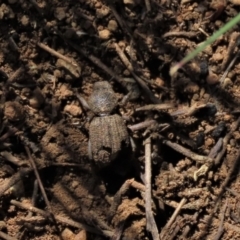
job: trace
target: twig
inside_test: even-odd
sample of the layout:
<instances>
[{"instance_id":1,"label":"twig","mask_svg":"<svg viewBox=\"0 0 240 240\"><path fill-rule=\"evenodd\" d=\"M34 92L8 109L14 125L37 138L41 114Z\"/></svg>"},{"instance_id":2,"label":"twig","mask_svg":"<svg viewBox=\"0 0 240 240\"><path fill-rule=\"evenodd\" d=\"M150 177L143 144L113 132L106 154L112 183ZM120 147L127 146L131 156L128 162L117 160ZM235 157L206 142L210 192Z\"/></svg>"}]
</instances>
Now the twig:
<instances>
[{"instance_id":1,"label":"twig","mask_svg":"<svg viewBox=\"0 0 240 240\"><path fill-rule=\"evenodd\" d=\"M15 173L12 177L7 180L6 181L4 185L3 183L0 187L0 197L11 187L17 183L21 180L23 176L25 176L33 170L29 168L20 168L17 173Z\"/></svg>"},{"instance_id":2,"label":"twig","mask_svg":"<svg viewBox=\"0 0 240 240\"><path fill-rule=\"evenodd\" d=\"M240 198L240 194L239 194L235 191L229 188L225 187L225 189L233 195L238 198Z\"/></svg>"},{"instance_id":3,"label":"twig","mask_svg":"<svg viewBox=\"0 0 240 240\"><path fill-rule=\"evenodd\" d=\"M11 76L7 81L8 84L9 82L9 84L13 82L19 77L22 72L23 74L24 68L23 66L19 67Z\"/></svg>"},{"instance_id":4,"label":"twig","mask_svg":"<svg viewBox=\"0 0 240 240\"><path fill-rule=\"evenodd\" d=\"M9 129L5 134L0 137L0 142L4 142L7 138L13 135L18 132L20 127L21 127L21 125L17 127L13 127L9 128Z\"/></svg>"},{"instance_id":5,"label":"twig","mask_svg":"<svg viewBox=\"0 0 240 240\"><path fill-rule=\"evenodd\" d=\"M191 223L188 224L183 231L183 232L180 238L182 240L187 240L188 233L190 232L191 228L191 227L196 221L199 215L199 212L195 212L195 214L193 216Z\"/></svg>"},{"instance_id":6,"label":"twig","mask_svg":"<svg viewBox=\"0 0 240 240\"><path fill-rule=\"evenodd\" d=\"M144 192L146 189L144 185L134 180L134 181L131 182L131 186L134 188Z\"/></svg>"},{"instance_id":7,"label":"twig","mask_svg":"<svg viewBox=\"0 0 240 240\"><path fill-rule=\"evenodd\" d=\"M151 7L150 0L145 0L145 4L146 6L147 12L151 12Z\"/></svg>"},{"instance_id":8,"label":"twig","mask_svg":"<svg viewBox=\"0 0 240 240\"><path fill-rule=\"evenodd\" d=\"M221 218L218 230L215 236L214 240L219 240L222 235L224 231L224 218L225 214L228 204L228 200L226 200L226 202L224 206L222 211Z\"/></svg>"},{"instance_id":9,"label":"twig","mask_svg":"<svg viewBox=\"0 0 240 240\"><path fill-rule=\"evenodd\" d=\"M188 32L182 31L178 32L174 31L173 32L169 32L165 33L162 37L164 38L171 37L184 37L191 38L195 38L197 34L197 32Z\"/></svg>"},{"instance_id":10,"label":"twig","mask_svg":"<svg viewBox=\"0 0 240 240\"><path fill-rule=\"evenodd\" d=\"M48 209L50 212L51 214L52 210L50 203L48 199L44 188L39 174L35 163L30 152L29 148L26 146L25 145L25 149L27 153L29 161L34 172L37 179L38 183L39 186L44 199L46 206L47 204Z\"/></svg>"},{"instance_id":11,"label":"twig","mask_svg":"<svg viewBox=\"0 0 240 240\"><path fill-rule=\"evenodd\" d=\"M196 103L191 106L192 107L186 108L178 109L175 111L169 114L174 117L174 116L185 115L190 116L194 115L197 111L201 109L209 106L213 104L204 104L198 105L200 104Z\"/></svg>"},{"instance_id":12,"label":"twig","mask_svg":"<svg viewBox=\"0 0 240 240\"><path fill-rule=\"evenodd\" d=\"M38 191L38 182L35 178L34 184L32 196L31 200L32 206L34 206L35 208L36 204ZM33 212L29 211L28 215L26 216L28 217L32 217Z\"/></svg>"},{"instance_id":13,"label":"twig","mask_svg":"<svg viewBox=\"0 0 240 240\"><path fill-rule=\"evenodd\" d=\"M28 162L26 161L21 161L14 156L9 152L5 151L4 151L0 153L1 156L6 160L14 164L15 164L15 165L20 167L24 165L28 165Z\"/></svg>"},{"instance_id":14,"label":"twig","mask_svg":"<svg viewBox=\"0 0 240 240\"><path fill-rule=\"evenodd\" d=\"M145 144L145 188L146 186L145 195L145 204L146 216L147 226L147 230L151 232L153 240L159 240L159 235L155 220L154 219L153 213L152 210L152 200L151 193L152 195L151 182L151 139L150 137L146 139Z\"/></svg>"},{"instance_id":15,"label":"twig","mask_svg":"<svg viewBox=\"0 0 240 240\"><path fill-rule=\"evenodd\" d=\"M216 158L214 160L214 164L217 165L219 164L226 151L227 147L227 145L229 141L232 136L232 133L237 130L238 127L240 123L240 117L232 124L230 132L223 138L223 145L222 149L218 154Z\"/></svg>"},{"instance_id":16,"label":"twig","mask_svg":"<svg viewBox=\"0 0 240 240\"><path fill-rule=\"evenodd\" d=\"M114 215L115 213L116 215L116 211L121 201L122 197L128 190L134 180L135 179L128 179L130 180L126 180L124 183L115 195L114 194L113 202L110 208L110 212L109 214L110 220Z\"/></svg>"},{"instance_id":17,"label":"twig","mask_svg":"<svg viewBox=\"0 0 240 240\"><path fill-rule=\"evenodd\" d=\"M227 50L226 57L224 57L224 58L221 65L221 69L224 70L226 67L227 63L229 63L230 58L232 55L235 49L238 44L238 39L240 35L238 32L235 32L231 33L228 46Z\"/></svg>"},{"instance_id":18,"label":"twig","mask_svg":"<svg viewBox=\"0 0 240 240\"><path fill-rule=\"evenodd\" d=\"M173 103L164 103L160 104L151 104L140 107L135 109L136 112L141 111L148 111L161 110L165 110L170 108L174 108L175 106L175 104Z\"/></svg>"},{"instance_id":19,"label":"twig","mask_svg":"<svg viewBox=\"0 0 240 240\"><path fill-rule=\"evenodd\" d=\"M174 240L176 236L180 230L181 228L177 220L176 221L176 226L173 226L173 228L169 237L168 235L166 240Z\"/></svg>"},{"instance_id":20,"label":"twig","mask_svg":"<svg viewBox=\"0 0 240 240\"><path fill-rule=\"evenodd\" d=\"M13 51L18 52L19 52L19 49L15 41L12 37L11 35L8 40L9 40L9 46L11 47Z\"/></svg>"},{"instance_id":21,"label":"twig","mask_svg":"<svg viewBox=\"0 0 240 240\"><path fill-rule=\"evenodd\" d=\"M193 160L197 162L202 164L206 163L211 165L213 163L213 159L207 156L205 156L199 155L195 153L176 143L174 143L168 140L164 139L164 137L160 135L159 134L160 138L164 144L170 147L176 151Z\"/></svg>"},{"instance_id":22,"label":"twig","mask_svg":"<svg viewBox=\"0 0 240 240\"><path fill-rule=\"evenodd\" d=\"M160 100L156 98L148 87L143 80L134 73L133 67L131 63L129 61L124 53L120 48L117 43L114 44L115 48L115 49L123 63L124 63L126 67L131 73L135 79L141 87L149 99L154 103L159 103L160 101Z\"/></svg>"},{"instance_id":23,"label":"twig","mask_svg":"<svg viewBox=\"0 0 240 240\"><path fill-rule=\"evenodd\" d=\"M126 86L124 79L120 77L116 74L108 67L103 63L102 64L101 60L91 54L90 54L86 52L81 48L77 45L70 41L66 39L59 33L60 36L72 47L78 52L83 55L83 56L87 58L97 66L108 74L114 79L118 82L124 87Z\"/></svg>"},{"instance_id":24,"label":"twig","mask_svg":"<svg viewBox=\"0 0 240 240\"><path fill-rule=\"evenodd\" d=\"M160 239L164 239L165 236L167 231L171 226L175 220L179 213L182 207L187 201L186 197L185 199L184 197L178 205L171 217L168 222L164 227L162 230L162 232L160 234Z\"/></svg>"},{"instance_id":25,"label":"twig","mask_svg":"<svg viewBox=\"0 0 240 240\"><path fill-rule=\"evenodd\" d=\"M125 223L125 221L121 222L120 222L117 227L111 239L112 240L120 240L122 235Z\"/></svg>"},{"instance_id":26,"label":"twig","mask_svg":"<svg viewBox=\"0 0 240 240\"><path fill-rule=\"evenodd\" d=\"M219 80L220 85L224 85L224 81L227 75L234 64L239 56L240 56L240 51L238 51L238 52L235 56L230 63L222 76Z\"/></svg>"},{"instance_id":27,"label":"twig","mask_svg":"<svg viewBox=\"0 0 240 240\"><path fill-rule=\"evenodd\" d=\"M17 240L17 238L12 237L1 231L0 232L0 236L2 239L9 240Z\"/></svg>"},{"instance_id":28,"label":"twig","mask_svg":"<svg viewBox=\"0 0 240 240\"><path fill-rule=\"evenodd\" d=\"M170 227L178 215L182 207L187 201L186 197L185 199L184 197L180 202L178 206L175 210L168 222L165 227L168 228Z\"/></svg>"},{"instance_id":29,"label":"twig","mask_svg":"<svg viewBox=\"0 0 240 240\"><path fill-rule=\"evenodd\" d=\"M126 23L126 22L122 20L121 16L119 15L115 9L114 4L113 6L113 1L111 0L107 0L107 2L112 12L118 23L121 27L123 31L123 32L127 33L128 37L129 35L132 40L133 38L133 36L132 31Z\"/></svg>"},{"instance_id":30,"label":"twig","mask_svg":"<svg viewBox=\"0 0 240 240\"><path fill-rule=\"evenodd\" d=\"M209 155L208 155L209 157L214 159L220 151L223 145L223 140L224 139L220 138L219 139L215 145L214 145L210 151Z\"/></svg>"},{"instance_id":31,"label":"twig","mask_svg":"<svg viewBox=\"0 0 240 240\"><path fill-rule=\"evenodd\" d=\"M157 121L153 120L148 120L137 124L131 125L133 126L128 126L128 128L132 131L137 131L151 126L157 124Z\"/></svg>"},{"instance_id":32,"label":"twig","mask_svg":"<svg viewBox=\"0 0 240 240\"><path fill-rule=\"evenodd\" d=\"M239 166L240 156L240 152L239 150L236 158L234 162L231 166L231 167L228 171L228 173L224 181L221 185L218 191L219 193L215 201L214 202L214 206L215 206L212 211L206 222L206 225L210 225L212 221L212 219L218 207L218 204L225 190L231 179L233 174ZM205 231L201 233L198 239L205 239L206 232Z\"/></svg>"},{"instance_id":33,"label":"twig","mask_svg":"<svg viewBox=\"0 0 240 240\"><path fill-rule=\"evenodd\" d=\"M57 221L70 226L81 229L85 229L86 231L101 235L101 232L96 229L89 226L85 224L77 222L73 220L66 218L62 216L56 215L55 218ZM18 201L14 200L11 200L10 203L22 209L28 210L41 215L49 219L50 219L50 213L48 212L32 206L30 204L22 203ZM110 235L111 237L110 231L105 231L109 233L106 235Z\"/></svg>"},{"instance_id":34,"label":"twig","mask_svg":"<svg viewBox=\"0 0 240 240\"><path fill-rule=\"evenodd\" d=\"M73 60L61 54L48 46L42 43L37 43L38 46L44 50L48 52L52 55L63 60L68 63L73 65L74 66L78 67L78 64Z\"/></svg>"}]
</instances>

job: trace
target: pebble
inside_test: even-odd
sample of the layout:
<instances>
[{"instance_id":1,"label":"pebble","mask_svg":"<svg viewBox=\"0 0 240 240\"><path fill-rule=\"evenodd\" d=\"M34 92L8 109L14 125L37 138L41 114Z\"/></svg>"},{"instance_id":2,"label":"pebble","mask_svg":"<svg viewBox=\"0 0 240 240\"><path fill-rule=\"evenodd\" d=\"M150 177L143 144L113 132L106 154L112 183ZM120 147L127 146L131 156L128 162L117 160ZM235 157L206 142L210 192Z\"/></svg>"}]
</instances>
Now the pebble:
<instances>
[{"instance_id":1,"label":"pebble","mask_svg":"<svg viewBox=\"0 0 240 240\"><path fill-rule=\"evenodd\" d=\"M29 17L27 15L23 15L20 21L22 22L20 23L24 26L28 26L29 24Z\"/></svg>"},{"instance_id":2,"label":"pebble","mask_svg":"<svg viewBox=\"0 0 240 240\"><path fill-rule=\"evenodd\" d=\"M102 7L102 8L96 10L96 14L97 18L103 18L107 16L110 12L110 9L106 7Z\"/></svg>"},{"instance_id":3,"label":"pebble","mask_svg":"<svg viewBox=\"0 0 240 240\"><path fill-rule=\"evenodd\" d=\"M74 239L75 240L87 240L87 235L85 230L81 230L78 234L77 233Z\"/></svg>"},{"instance_id":4,"label":"pebble","mask_svg":"<svg viewBox=\"0 0 240 240\"><path fill-rule=\"evenodd\" d=\"M5 103L4 108L4 114L6 118L10 121L16 122L22 120L24 117L24 112L23 107L20 103L16 102L9 101Z\"/></svg>"},{"instance_id":5,"label":"pebble","mask_svg":"<svg viewBox=\"0 0 240 240\"><path fill-rule=\"evenodd\" d=\"M207 138L205 142L205 145L206 147L210 147L214 144L214 140L211 138Z\"/></svg>"},{"instance_id":6,"label":"pebble","mask_svg":"<svg viewBox=\"0 0 240 240\"><path fill-rule=\"evenodd\" d=\"M34 108L37 109L41 107L45 100L45 99L40 89L37 86L37 89L36 87L32 93L32 95L29 100L29 105Z\"/></svg>"},{"instance_id":7,"label":"pebble","mask_svg":"<svg viewBox=\"0 0 240 240\"><path fill-rule=\"evenodd\" d=\"M70 114L75 117L81 115L82 111L81 107L73 104L69 104L64 107L64 112L66 112Z\"/></svg>"},{"instance_id":8,"label":"pebble","mask_svg":"<svg viewBox=\"0 0 240 240\"><path fill-rule=\"evenodd\" d=\"M155 84L160 87L164 87L165 84L162 78L158 77L155 79Z\"/></svg>"},{"instance_id":9,"label":"pebble","mask_svg":"<svg viewBox=\"0 0 240 240\"><path fill-rule=\"evenodd\" d=\"M219 83L219 79L218 75L212 72L209 72L209 74L206 79L206 82L210 85L214 85L218 83Z\"/></svg>"},{"instance_id":10,"label":"pebble","mask_svg":"<svg viewBox=\"0 0 240 240\"><path fill-rule=\"evenodd\" d=\"M116 21L114 20L110 20L108 23L108 27L107 27L109 31L114 32L118 29L118 25Z\"/></svg>"},{"instance_id":11,"label":"pebble","mask_svg":"<svg viewBox=\"0 0 240 240\"><path fill-rule=\"evenodd\" d=\"M54 13L54 16L60 21L66 18L66 9L64 8L59 7L57 8L56 9Z\"/></svg>"},{"instance_id":12,"label":"pebble","mask_svg":"<svg viewBox=\"0 0 240 240\"><path fill-rule=\"evenodd\" d=\"M230 0L231 3L235 5L240 5L240 0Z\"/></svg>"},{"instance_id":13,"label":"pebble","mask_svg":"<svg viewBox=\"0 0 240 240\"><path fill-rule=\"evenodd\" d=\"M75 236L75 235L70 229L66 228L62 231L61 236L61 238L64 240L74 240Z\"/></svg>"},{"instance_id":14,"label":"pebble","mask_svg":"<svg viewBox=\"0 0 240 240\"><path fill-rule=\"evenodd\" d=\"M110 38L111 34L111 32L107 29L103 29L105 30L100 30L99 33L99 38L103 40L108 40Z\"/></svg>"}]
</instances>

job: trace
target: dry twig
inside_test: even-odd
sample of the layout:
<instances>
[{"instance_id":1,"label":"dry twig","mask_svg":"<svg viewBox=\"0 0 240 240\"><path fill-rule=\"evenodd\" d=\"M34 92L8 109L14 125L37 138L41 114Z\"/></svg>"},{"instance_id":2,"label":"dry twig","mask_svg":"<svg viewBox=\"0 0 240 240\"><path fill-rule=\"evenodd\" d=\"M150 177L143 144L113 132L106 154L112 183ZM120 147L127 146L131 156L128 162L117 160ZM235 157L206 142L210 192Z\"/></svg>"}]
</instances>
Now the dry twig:
<instances>
[{"instance_id":1,"label":"dry twig","mask_svg":"<svg viewBox=\"0 0 240 240\"><path fill-rule=\"evenodd\" d=\"M162 37L164 38L171 37L184 37L191 38L195 38L197 34L196 32L188 32L182 31L178 32L172 31L174 32L169 32L165 33Z\"/></svg>"},{"instance_id":2,"label":"dry twig","mask_svg":"<svg viewBox=\"0 0 240 240\"><path fill-rule=\"evenodd\" d=\"M78 64L73 60L61 54L48 46L42 43L37 43L38 46L44 50L48 52L52 55L63 60L68 63L78 67Z\"/></svg>"},{"instance_id":3,"label":"dry twig","mask_svg":"<svg viewBox=\"0 0 240 240\"><path fill-rule=\"evenodd\" d=\"M214 164L217 165L219 164L226 151L227 147L227 145L229 141L232 136L233 132L236 131L240 123L240 117L232 124L230 132L227 134L226 135L223 139L223 144L222 149L218 154L216 158L214 160Z\"/></svg>"},{"instance_id":4,"label":"dry twig","mask_svg":"<svg viewBox=\"0 0 240 240\"><path fill-rule=\"evenodd\" d=\"M132 184L134 180L135 179L128 179L130 180L126 180L124 183L115 195L114 194L113 202L110 208L110 212L109 217L112 218L116 212L117 209L121 201L123 195L127 192L129 188Z\"/></svg>"},{"instance_id":5,"label":"dry twig","mask_svg":"<svg viewBox=\"0 0 240 240\"><path fill-rule=\"evenodd\" d=\"M140 107L135 109L136 112L141 111L148 111L161 110L165 110L170 108L174 108L175 106L175 104L173 103L164 103L160 104L151 104Z\"/></svg>"},{"instance_id":6,"label":"dry twig","mask_svg":"<svg viewBox=\"0 0 240 240\"><path fill-rule=\"evenodd\" d=\"M146 6L147 12L151 12L151 7L150 0L145 0L145 4Z\"/></svg>"},{"instance_id":7,"label":"dry twig","mask_svg":"<svg viewBox=\"0 0 240 240\"><path fill-rule=\"evenodd\" d=\"M228 205L228 201L226 199L226 201L225 205L224 205L222 210L220 222L218 230L215 236L214 240L219 240L221 237L224 231L224 218L226 210Z\"/></svg>"},{"instance_id":8,"label":"dry twig","mask_svg":"<svg viewBox=\"0 0 240 240\"><path fill-rule=\"evenodd\" d=\"M177 208L175 210L168 222L164 227L162 230L162 232L160 234L160 239L164 239L167 233L167 232L175 220L179 213L182 207L187 201L187 199L185 198L183 198L180 203L179 203Z\"/></svg>"},{"instance_id":9,"label":"dry twig","mask_svg":"<svg viewBox=\"0 0 240 240\"><path fill-rule=\"evenodd\" d=\"M11 187L20 181L22 178L23 177L30 173L33 170L29 168L20 168L17 173L15 173L12 177L7 180L6 181L4 185L3 183L0 187L0 197Z\"/></svg>"},{"instance_id":10,"label":"dry twig","mask_svg":"<svg viewBox=\"0 0 240 240\"><path fill-rule=\"evenodd\" d=\"M114 43L115 49L123 63L124 63L126 67L131 73L135 79L141 87L148 98L154 103L156 103L156 104L160 102L160 100L155 97L143 80L134 73L134 70L132 65L129 61L124 53L120 48L116 42L115 45Z\"/></svg>"},{"instance_id":11,"label":"dry twig","mask_svg":"<svg viewBox=\"0 0 240 240\"><path fill-rule=\"evenodd\" d=\"M13 237L12 237L1 231L0 232L0 236L2 239L9 240L17 240L17 238Z\"/></svg>"},{"instance_id":12,"label":"dry twig","mask_svg":"<svg viewBox=\"0 0 240 240\"><path fill-rule=\"evenodd\" d=\"M176 151L193 160L199 163L204 164L210 164L210 166L213 162L213 159L207 156L205 156L199 155L180 145L176 143L174 143L168 140L164 139L164 137L160 135L159 134L160 138L164 144L170 147Z\"/></svg>"},{"instance_id":13,"label":"dry twig","mask_svg":"<svg viewBox=\"0 0 240 240\"><path fill-rule=\"evenodd\" d=\"M147 226L147 230L151 232L153 240L159 240L159 235L156 223L153 215L152 208L152 199L151 194L152 196L151 179L151 170L152 172L151 165L151 139L150 137L145 140L145 188L146 186L145 195L145 202L146 216Z\"/></svg>"},{"instance_id":14,"label":"dry twig","mask_svg":"<svg viewBox=\"0 0 240 240\"><path fill-rule=\"evenodd\" d=\"M137 131L148 127L153 126L157 124L157 121L153 120L146 120L146 121L132 125L133 126L128 126L128 128L132 131Z\"/></svg>"},{"instance_id":15,"label":"dry twig","mask_svg":"<svg viewBox=\"0 0 240 240\"><path fill-rule=\"evenodd\" d=\"M29 148L26 146L25 145L25 149L27 153L29 161L34 172L37 179L38 183L39 186L44 199L45 203L47 206L49 211L52 212L52 209L50 203L48 199L44 188L39 174L38 171L38 170L34 161L31 155Z\"/></svg>"},{"instance_id":16,"label":"dry twig","mask_svg":"<svg viewBox=\"0 0 240 240\"><path fill-rule=\"evenodd\" d=\"M74 227L80 229L85 229L86 231L100 235L101 235L101 232L96 229L89 226L85 224L77 222L67 218L57 215L56 214L55 218L58 222ZM11 200L10 203L22 209L28 210L41 215L49 219L50 219L50 215L49 212L47 212L38 208L34 207L29 204L23 203L20 202L15 200ZM112 236L112 232L107 230L103 232L107 233L106 234L106 236Z\"/></svg>"},{"instance_id":17,"label":"dry twig","mask_svg":"<svg viewBox=\"0 0 240 240\"><path fill-rule=\"evenodd\" d=\"M108 67L103 63L102 64L101 60L91 54L89 54L80 48L79 46L68 40L67 40L59 33L62 38L72 47L78 52L82 55L87 58L97 66L108 74L114 79L118 82L124 87L125 87L125 83L124 79L123 79L116 74Z\"/></svg>"}]
</instances>

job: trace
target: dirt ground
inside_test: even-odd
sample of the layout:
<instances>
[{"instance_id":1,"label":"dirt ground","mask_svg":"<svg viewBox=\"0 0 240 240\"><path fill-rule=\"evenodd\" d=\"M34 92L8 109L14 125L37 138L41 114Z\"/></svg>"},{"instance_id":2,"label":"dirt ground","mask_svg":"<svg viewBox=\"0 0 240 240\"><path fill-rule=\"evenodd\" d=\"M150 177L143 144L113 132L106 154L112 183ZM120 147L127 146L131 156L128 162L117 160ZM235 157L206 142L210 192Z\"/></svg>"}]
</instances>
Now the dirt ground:
<instances>
[{"instance_id":1,"label":"dirt ground","mask_svg":"<svg viewBox=\"0 0 240 240\"><path fill-rule=\"evenodd\" d=\"M0 181L0 239L14 240L47 239L80 240L129 239L193 240L200 239L225 240L240 239L240 194L239 153L240 137L239 129L240 119L240 72L239 53L240 34L239 25L221 37L171 77L169 69L240 12L240 0L195 1L191 0L127 0L119 1L103 0L53 1L35 0L1 0L0 5ZM114 113L119 114L124 120L131 138L131 150L122 148L116 159L112 160L108 167L98 168L95 161L89 159L88 145L89 137L89 127L94 116L91 110L87 109L82 99L87 101L93 90L93 84L100 81L109 81L114 89L118 105ZM105 139L109 134L103 131L101 138Z\"/></svg>"}]
</instances>

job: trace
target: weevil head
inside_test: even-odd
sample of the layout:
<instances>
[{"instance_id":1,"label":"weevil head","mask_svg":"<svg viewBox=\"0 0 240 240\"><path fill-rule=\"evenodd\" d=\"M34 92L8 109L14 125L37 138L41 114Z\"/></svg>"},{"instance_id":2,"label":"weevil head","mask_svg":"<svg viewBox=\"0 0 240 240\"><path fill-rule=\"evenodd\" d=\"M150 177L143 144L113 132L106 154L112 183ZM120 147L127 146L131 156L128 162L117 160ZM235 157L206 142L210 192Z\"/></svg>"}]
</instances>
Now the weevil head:
<instances>
[{"instance_id":1,"label":"weevil head","mask_svg":"<svg viewBox=\"0 0 240 240\"><path fill-rule=\"evenodd\" d=\"M117 105L117 99L110 83L106 81L102 81L94 83L93 87L93 91L89 99L89 105L90 109L97 115L100 116L106 116L111 114Z\"/></svg>"}]
</instances>

